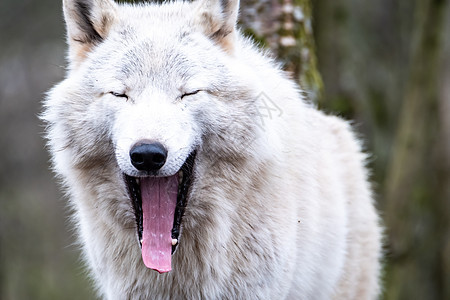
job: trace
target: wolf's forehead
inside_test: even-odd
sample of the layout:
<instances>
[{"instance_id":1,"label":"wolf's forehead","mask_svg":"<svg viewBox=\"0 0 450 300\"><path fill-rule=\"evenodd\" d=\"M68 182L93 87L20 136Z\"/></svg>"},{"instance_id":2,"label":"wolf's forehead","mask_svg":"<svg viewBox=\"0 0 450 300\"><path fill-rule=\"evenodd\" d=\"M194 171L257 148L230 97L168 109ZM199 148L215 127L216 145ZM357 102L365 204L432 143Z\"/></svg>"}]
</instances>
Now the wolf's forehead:
<instances>
[{"instance_id":1,"label":"wolf's forehead","mask_svg":"<svg viewBox=\"0 0 450 300\"><path fill-rule=\"evenodd\" d=\"M135 7L124 7L119 21L114 29L114 33L111 37L111 43L107 48L116 50L113 58L110 51L108 55L115 68L125 75L132 75L138 72L144 75L171 73L182 74L205 64L200 58L204 56L207 45L204 45L205 39L192 24L192 17L190 16L191 4L184 2L167 4L162 6L151 5L142 10Z\"/></svg>"},{"instance_id":2,"label":"wolf's forehead","mask_svg":"<svg viewBox=\"0 0 450 300\"><path fill-rule=\"evenodd\" d=\"M198 67L196 62L195 55L191 56L182 49L175 43L169 43L165 42L161 43L154 39L145 39L124 49L117 58L115 65L116 71L120 73L128 79L134 76L145 77L156 77L160 78L165 76L169 76L174 79L179 76L188 77L192 71Z\"/></svg>"},{"instance_id":3,"label":"wolf's forehead","mask_svg":"<svg viewBox=\"0 0 450 300\"><path fill-rule=\"evenodd\" d=\"M136 69L148 71L157 71L160 69L166 69L176 60L184 61L186 59L182 59L183 55L176 45L175 43L171 45L163 41L159 42L159 39L147 38L132 43L125 48L119 57L119 62L122 68L121 70L126 73L129 73Z\"/></svg>"},{"instance_id":4,"label":"wolf's forehead","mask_svg":"<svg viewBox=\"0 0 450 300\"><path fill-rule=\"evenodd\" d=\"M174 79L178 77L187 78L193 74L206 71L212 68L211 64L216 64L218 60L215 58L208 59L209 55L215 57L212 44L207 38L198 33L187 28L183 30L174 30L166 28L137 28L133 26L127 26L119 29L107 42L102 49L98 60L107 60L109 65L109 69L113 68L113 72L126 78L137 76L141 78L169 76Z\"/></svg>"}]
</instances>

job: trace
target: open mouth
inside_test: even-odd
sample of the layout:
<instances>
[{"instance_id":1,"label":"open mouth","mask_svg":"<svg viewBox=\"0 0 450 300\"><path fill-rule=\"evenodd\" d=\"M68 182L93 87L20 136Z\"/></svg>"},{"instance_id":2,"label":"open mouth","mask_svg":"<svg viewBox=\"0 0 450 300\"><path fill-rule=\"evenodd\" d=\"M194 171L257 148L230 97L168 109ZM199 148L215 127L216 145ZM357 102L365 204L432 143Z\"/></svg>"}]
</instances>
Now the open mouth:
<instances>
[{"instance_id":1,"label":"open mouth","mask_svg":"<svg viewBox=\"0 0 450 300\"><path fill-rule=\"evenodd\" d=\"M180 233L182 220L187 202L189 189L193 180L193 168L196 154L194 150L188 157L183 165L178 172L174 175L166 177L134 177L124 174L124 178L135 213L137 232L138 239L141 247L144 264L149 268L153 269L161 273L167 272L171 270L171 257L178 245L180 240Z\"/></svg>"}]
</instances>

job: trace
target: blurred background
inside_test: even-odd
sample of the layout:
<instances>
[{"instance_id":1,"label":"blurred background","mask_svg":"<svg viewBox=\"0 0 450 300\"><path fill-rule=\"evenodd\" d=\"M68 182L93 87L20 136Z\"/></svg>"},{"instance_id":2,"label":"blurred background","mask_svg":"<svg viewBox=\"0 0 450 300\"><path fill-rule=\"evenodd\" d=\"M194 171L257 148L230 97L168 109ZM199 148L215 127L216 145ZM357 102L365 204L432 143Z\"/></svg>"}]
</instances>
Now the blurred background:
<instances>
[{"instance_id":1,"label":"blurred background","mask_svg":"<svg viewBox=\"0 0 450 300\"><path fill-rule=\"evenodd\" d=\"M355 127L364 139L367 151L372 154L370 162L377 204L386 228L384 285L385 289L382 299L450 299L450 37L450 6L447 0L242 0L241 25L245 33L254 37L263 47L270 48L305 89L309 98L326 111L354 121ZM80 254L69 222L66 202L49 167L49 159L43 139L43 126L38 117L45 92L64 77L66 48L61 0L1 0L0 5L0 299L95 299L92 287L79 259Z\"/></svg>"}]
</instances>

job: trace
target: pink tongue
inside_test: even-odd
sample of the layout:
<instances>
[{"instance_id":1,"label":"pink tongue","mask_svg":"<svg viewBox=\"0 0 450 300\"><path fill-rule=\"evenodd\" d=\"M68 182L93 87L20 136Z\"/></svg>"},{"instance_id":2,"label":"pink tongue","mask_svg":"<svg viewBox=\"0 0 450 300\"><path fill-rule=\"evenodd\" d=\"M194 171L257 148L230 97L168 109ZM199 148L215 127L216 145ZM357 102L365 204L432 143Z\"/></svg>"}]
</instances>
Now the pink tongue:
<instances>
[{"instance_id":1,"label":"pink tongue","mask_svg":"<svg viewBox=\"0 0 450 300\"><path fill-rule=\"evenodd\" d=\"M172 241L171 232L173 225L175 208L177 199L178 187L178 174L168 177L151 177L141 178L141 190L143 218L142 251L142 256L144 263L147 267L155 270L161 273L167 272L171 270L171 257Z\"/></svg>"}]
</instances>

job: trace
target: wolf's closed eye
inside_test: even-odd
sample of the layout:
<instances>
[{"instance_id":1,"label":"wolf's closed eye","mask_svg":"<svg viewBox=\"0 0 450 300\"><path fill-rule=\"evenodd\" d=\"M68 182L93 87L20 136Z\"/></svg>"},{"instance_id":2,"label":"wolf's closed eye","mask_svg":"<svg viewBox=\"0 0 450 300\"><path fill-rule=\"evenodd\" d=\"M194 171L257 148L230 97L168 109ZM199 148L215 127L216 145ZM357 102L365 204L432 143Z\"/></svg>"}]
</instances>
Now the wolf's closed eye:
<instances>
[{"instance_id":1,"label":"wolf's closed eye","mask_svg":"<svg viewBox=\"0 0 450 300\"><path fill-rule=\"evenodd\" d=\"M185 93L182 95L181 95L180 99L183 99L184 97L194 95L200 92L202 90L196 90L192 92Z\"/></svg>"},{"instance_id":2,"label":"wolf's closed eye","mask_svg":"<svg viewBox=\"0 0 450 300\"><path fill-rule=\"evenodd\" d=\"M110 94L116 97L125 98L127 101L129 97L124 93L119 93L111 91L110 93L109 91Z\"/></svg>"}]
</instances>

